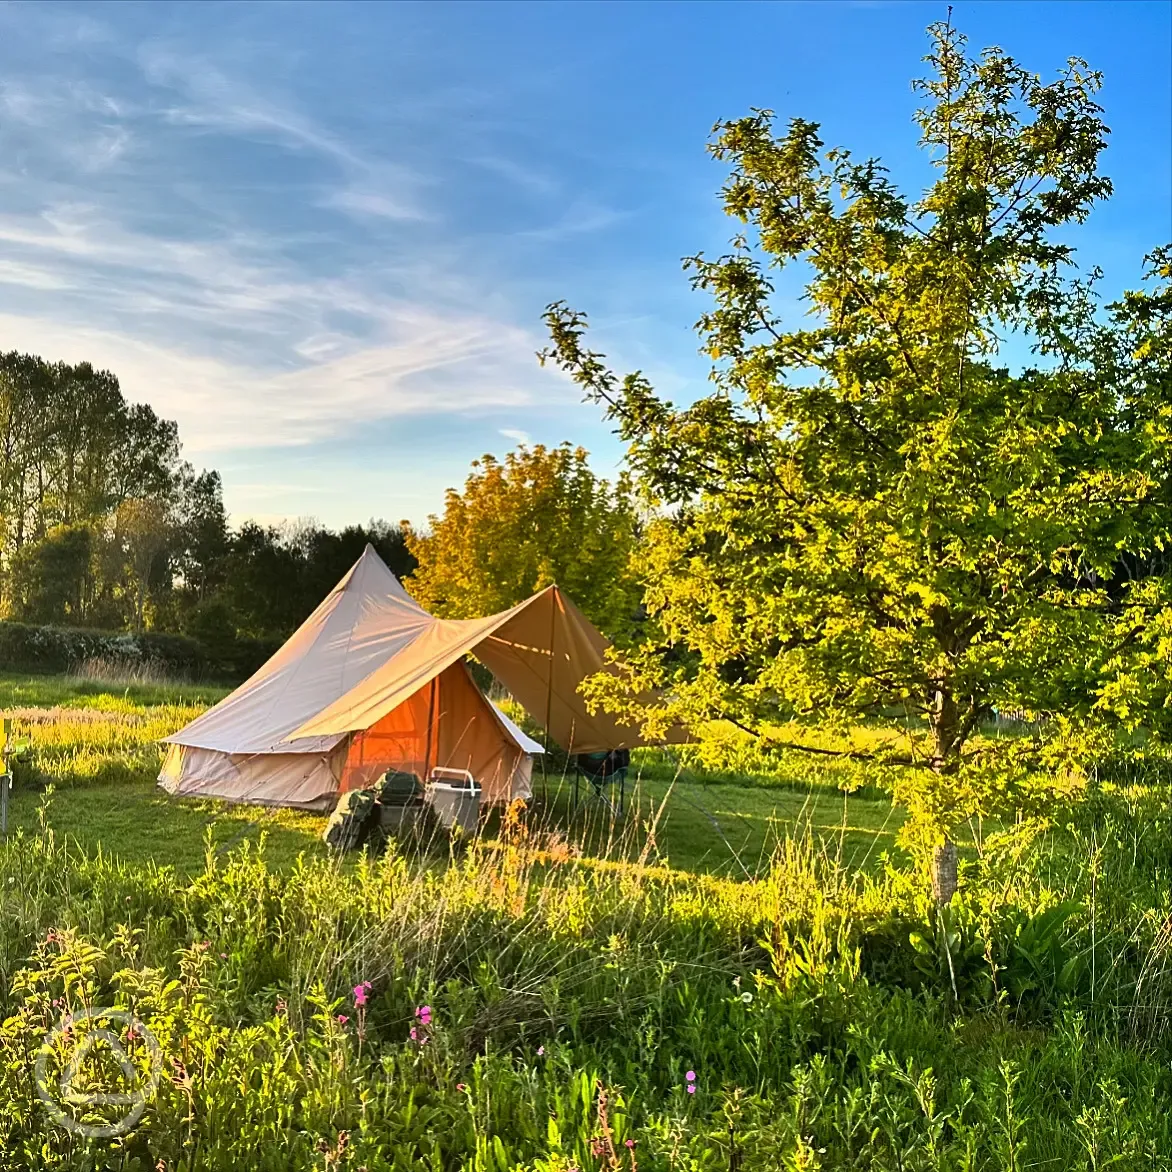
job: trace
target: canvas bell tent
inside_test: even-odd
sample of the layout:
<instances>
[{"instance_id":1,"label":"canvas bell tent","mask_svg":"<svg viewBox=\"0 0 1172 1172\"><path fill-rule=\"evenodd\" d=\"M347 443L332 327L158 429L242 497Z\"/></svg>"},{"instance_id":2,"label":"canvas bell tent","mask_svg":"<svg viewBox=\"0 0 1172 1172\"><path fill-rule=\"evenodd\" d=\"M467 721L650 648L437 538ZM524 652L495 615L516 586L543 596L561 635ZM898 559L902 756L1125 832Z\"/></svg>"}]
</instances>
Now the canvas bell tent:
<instances>
[{"instance_id":1,"label":"canvas bell tent","mask_svg":"<svg viewBox=\"0 0 1172 1172\"><path fill-rule=\"evenodd\" d=\"M590 714L577 690L581 680L602 668L607 641L554 585L506 612L478 620L439 620L419 607L369 544L359 561L278 652L258 672L225 699L168 739L159 782L172 794L327 810L342 791L366 786L390 768L427 778L435 767L468 770L481 785L485 802L528 796L533 754L543 751L481 693L464 659L473 653L562 748L572 753L641 745L638 733L603 714Z\"/></svg>"}]
</instances>

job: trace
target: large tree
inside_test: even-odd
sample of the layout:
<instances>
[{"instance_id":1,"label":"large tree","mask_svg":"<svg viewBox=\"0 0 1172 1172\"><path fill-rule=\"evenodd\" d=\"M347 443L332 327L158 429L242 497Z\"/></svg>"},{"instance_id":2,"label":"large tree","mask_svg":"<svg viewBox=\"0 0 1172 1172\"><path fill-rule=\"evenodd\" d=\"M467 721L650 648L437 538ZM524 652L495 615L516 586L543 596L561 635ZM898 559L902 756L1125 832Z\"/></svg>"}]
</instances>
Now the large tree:
<instances>
[{"instance_id":1,"label":"large tree","mask_svg":"<svg viewBox=\"0 0 1172 1172\"><path fill-rule=\"evenodd\" d=\"M113 541L124 556L129 577L134 630L144 631L147 598L158 563L172 539L171 519L166 504L158 499L144 498L131 498L121 503L114 515Z\"/></svg>"},{"instance_id":2,"label":"large tree","mask_svg":"<svg viewBox=\"0 0 1172 1172\"><path fill-rule=\"evenodd\" d=\"M623 475L613 485L592 473L586 451L566 444L553 448L522 446L499 461L488 454L474 464L462 491L448 490L443 515L429 518L429 531L409 535L410 550L420 562L407 585L421 604L444 618L477 617L507 609L548 585L557 583L573 598L587 616L612 638L626 637L637 617L640 596L630 562L639 527L629 480Z\"/></svg>"},{"instance_id":3,"label":"large tree","mask_svg":"<svg viewBox=\"0 0 1172 1172\"><path fill-rule=\"evenodd\" d=\"M995 48L973 58L955 28L931 27L930 77L918 83L920 143L937 173L918 197L904 196L879 163L825 148L815 124L796 118L780 132L768 110L717 125L711 151L731 168L723 193L725 210L742 225L727 256L690 258L694 284L714 301L697 326L713 364L714 391L681 409L661 399L639 373L619 380L584 342L585 317L558 303L546 313L553 344L544 357L566 368L617 423L642 482L662 509L645 542L646 601L660 638L627 664L634 684L667 683L671 702L654 719L728 719L764 738L793 713L847 724L867 716L898 730L909 768L899 786L921 846L931 850L938 898L947 900L957 885L953 827L972 813L1020 803L1039 777L988 751L975 734L996 707L1067 716L1088 710L1117 639L1119 590L1107 589L1125 559L1138 566L1167 538L1167 381L1138 388L1115 376L1130 362L1117 325L1124 309L1097 313L1093 281L1073 279L1069 233L1112 188L1097 166L1108 134L1095 98L1101 78L1076 59L1047 83ZM805 283L806 320L788 320L774 287L783 270ZM613 706L631 702L600 680L599 698Z\"/></svg>"}]
</instances>

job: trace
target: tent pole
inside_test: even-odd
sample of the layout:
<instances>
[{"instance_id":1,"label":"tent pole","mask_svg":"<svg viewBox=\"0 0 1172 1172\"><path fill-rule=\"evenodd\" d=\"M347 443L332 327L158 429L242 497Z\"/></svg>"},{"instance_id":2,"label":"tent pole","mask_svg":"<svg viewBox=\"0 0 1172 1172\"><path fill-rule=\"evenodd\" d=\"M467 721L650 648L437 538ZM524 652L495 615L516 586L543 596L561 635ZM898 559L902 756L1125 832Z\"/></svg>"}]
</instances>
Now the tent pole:
<instances>
[{"instance_id":1,"label":"tent pole","mask_svg":"<svg viewBox=\"0 0 1172 1172\"><path fill-rule=\"evenodd\" d=\"M550 727L552 712L552 693L555 659L557 601L558 591L556 585L551 588L550 597L551 613L549 647L549 672L548 677L543 760L543 804L548 806L548 767L547 763L550 741Z\"/></svg>"},{"instance_id":2,"label":"tent pole","mask_svg":"<svg viewBox=\"0 0 1172 1172\"><path fill-rule=\"evenodd\" d=\"M430 763L432 747L436 692L439 677L433 677L429 690L429 701L427 731L424 764L424 773L423 784L427 785L430 774Z\"/></svg>"}]
</instances>

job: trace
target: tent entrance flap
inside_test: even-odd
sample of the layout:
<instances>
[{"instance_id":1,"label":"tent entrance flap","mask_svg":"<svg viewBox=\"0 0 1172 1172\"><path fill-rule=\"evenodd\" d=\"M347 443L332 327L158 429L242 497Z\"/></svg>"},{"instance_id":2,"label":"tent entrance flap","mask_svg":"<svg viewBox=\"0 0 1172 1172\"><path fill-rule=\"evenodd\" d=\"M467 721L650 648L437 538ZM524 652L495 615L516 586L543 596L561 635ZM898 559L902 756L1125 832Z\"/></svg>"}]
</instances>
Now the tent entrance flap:
<instances>
[{"instance_id":1,"label":"tent entrance flap","mask_svg":"<svg viewBox=\"0 0 1172 1172\"><path fill-rule=\"evenodd\" d=\"M513 783L523 759L528 757L477 687L465 663L454 664L367 729L351 735L341 778L342 791L369 786L388 769L410 772L425 781L434 766L469 770L480 784L486 801L506 801L515 796Z\"/></svg>"}]
</instances>

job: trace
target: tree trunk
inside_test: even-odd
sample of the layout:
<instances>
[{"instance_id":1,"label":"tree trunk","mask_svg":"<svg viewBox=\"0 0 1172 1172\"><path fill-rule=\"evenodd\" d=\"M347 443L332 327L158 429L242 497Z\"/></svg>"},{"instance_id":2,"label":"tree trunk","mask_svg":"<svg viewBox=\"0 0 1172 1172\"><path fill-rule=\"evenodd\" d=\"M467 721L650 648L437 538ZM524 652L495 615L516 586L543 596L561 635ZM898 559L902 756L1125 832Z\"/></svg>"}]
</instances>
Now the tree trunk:
<instances>
[{"instance_id":1,"label":"tree trunk","mask_svg":"<svg viewBox=\"0 0 1172 1172\"><path fill-rule=\"evenodd\" d=\"M956 772L959 763L958 757L961 740L961 723L955 700L946 686L937 686L932 722L935 744L935 752L932 767L939 777L946 777ZM942 841L934 847L931 864L931 878L933 895L939 908L950 903L958 888L958 864L957 847L945 834Z\"/></svg>"},{"instance_id":2,"label":"tree trunk","mask_svg":"<svg viewBox=\"0 0 1172 1172\"><path fill-rule=\"evenodd\" d=\"M931 867L931 875L933 895L939 907L950 903L958 887L958 854L956 846L950 839L946 838L934 848Z\"/></svg>"}]
</instances>

